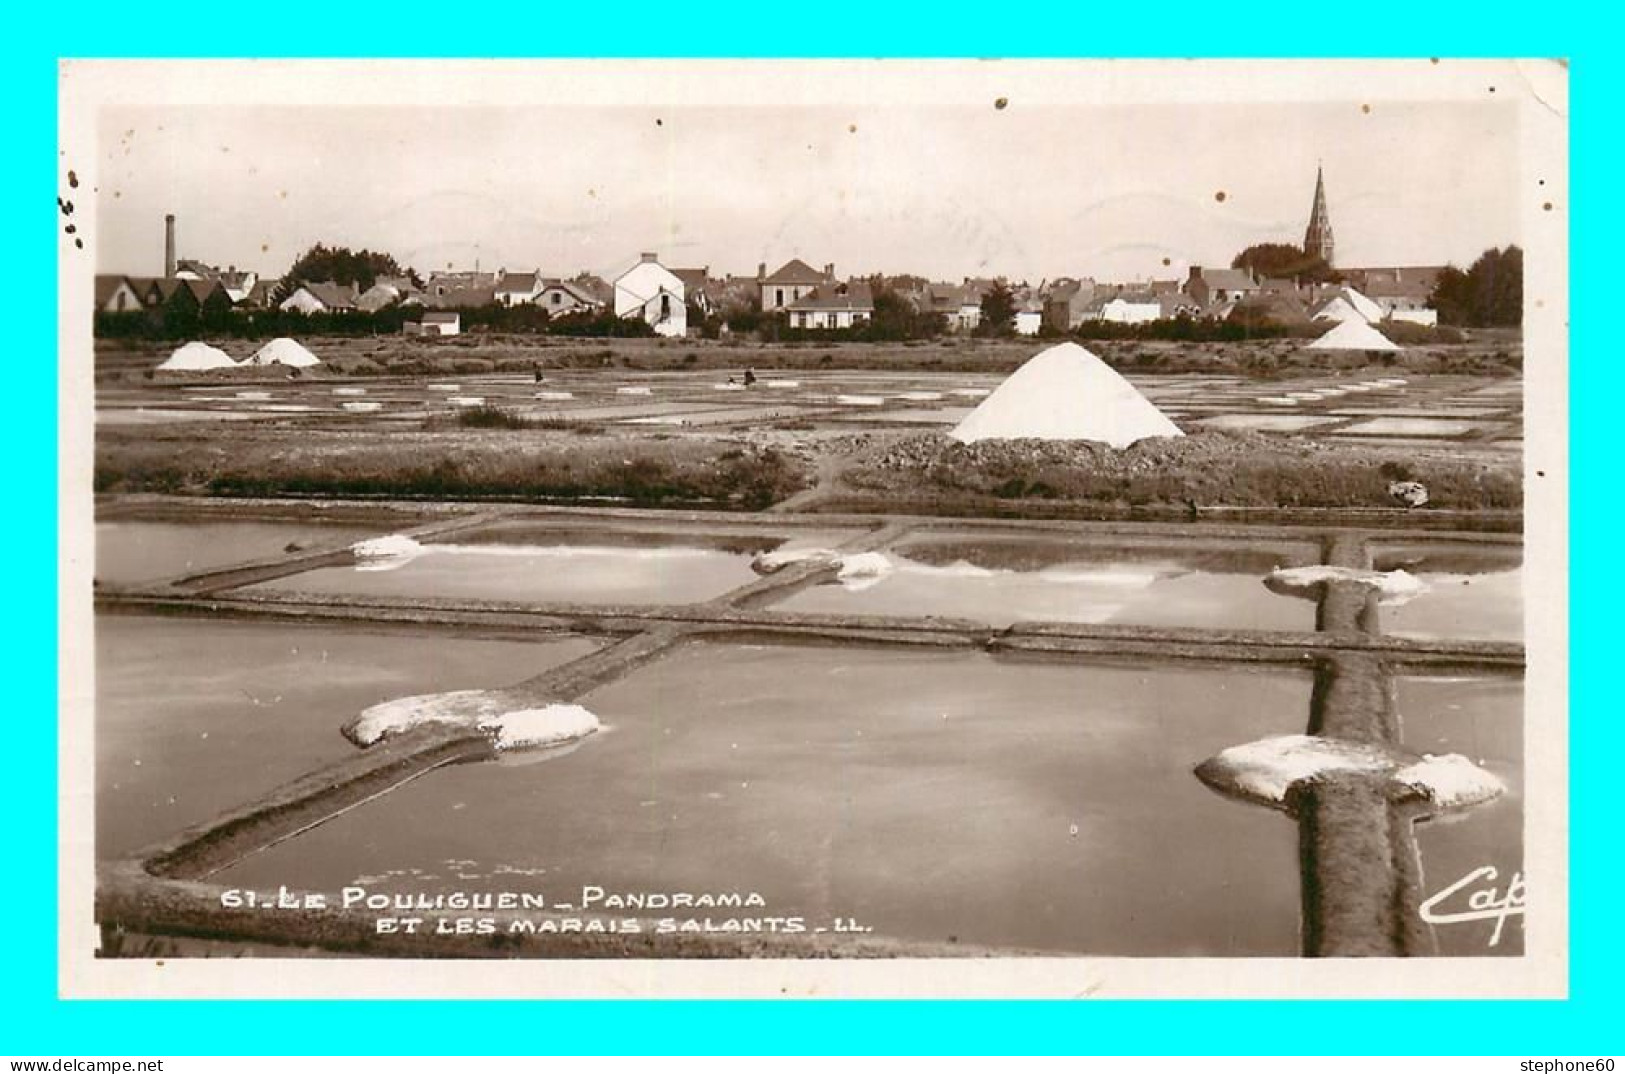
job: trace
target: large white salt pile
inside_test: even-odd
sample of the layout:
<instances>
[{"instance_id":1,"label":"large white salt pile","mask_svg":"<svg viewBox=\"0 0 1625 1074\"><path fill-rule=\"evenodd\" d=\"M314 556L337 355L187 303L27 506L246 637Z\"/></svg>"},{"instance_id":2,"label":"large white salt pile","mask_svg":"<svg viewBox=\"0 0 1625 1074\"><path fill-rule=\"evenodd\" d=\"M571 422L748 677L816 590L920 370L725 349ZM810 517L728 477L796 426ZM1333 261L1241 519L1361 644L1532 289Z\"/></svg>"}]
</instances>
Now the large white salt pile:
<instances>
[{"instance_id":1,"label":"large white salt pile","mask_svg":"<svg viewBox=\"0 0 1625 1074\"><path fill-rule=\"evenodd\" d=\"M237 363L222 350L201 342L195 341L186 344L174 351L171 356L156 368L162 370L203 370L235 367Z\"/></svg>"},{"instance_id":2,"label":"large white salt pile","mask_svg":"<svg viewBox=\"0 0 1625 1074\"><path fill-rule=\"evenodd\" d=\"M1091 440L1121 449L1149 437L1182 436L1181 430L1131 384L1084 347L1070 342L1047 348L1021 366L971 412L949 435L965 444L988 439Z\"/></svg>"},{"instance_id":3,"label":"large white salt pile","mask_svg":"<svg viewBox=\"0 0 1625 1074\"><path fill-rule=\"evenodd\" d=\"M1342 322L1314 342L1308 345L1308 349L1368 351L1398 351L1402 349L1385 337L1375 328L1362 320L1352 320Z\"/></svg>"},{"instance_id":4,"label":"large white salt pile","mask_svg":"<svg viewBox=\"0 0 1625 1074\"><path fill-rule=\"evenodd\" d=\"M264 366L276 364L292 367L307 367L320 364L320 359L297 341L286 337L279 337L263 345L245 364Z\"/></svg>"}]
</instances>

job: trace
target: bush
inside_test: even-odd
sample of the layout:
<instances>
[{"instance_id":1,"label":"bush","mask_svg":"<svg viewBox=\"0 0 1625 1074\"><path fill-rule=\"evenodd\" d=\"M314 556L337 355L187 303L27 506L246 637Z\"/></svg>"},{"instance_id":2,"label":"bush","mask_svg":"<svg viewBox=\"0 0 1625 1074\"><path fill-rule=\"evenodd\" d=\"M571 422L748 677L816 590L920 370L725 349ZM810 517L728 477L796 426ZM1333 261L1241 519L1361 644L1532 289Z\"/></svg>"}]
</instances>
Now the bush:
<instances>
[{"instance_id":1,"label":"bush","mask_svg":"<svg viewBox=\"0 0 1625 1074\"><path fill-rule=\"evenodd\" d=\"M458 426L466 428L499 429L523 429L532 427L531 421L509 410L491 404L462 409L458 412L455 419Z\"/></svg>"}]
</instances>

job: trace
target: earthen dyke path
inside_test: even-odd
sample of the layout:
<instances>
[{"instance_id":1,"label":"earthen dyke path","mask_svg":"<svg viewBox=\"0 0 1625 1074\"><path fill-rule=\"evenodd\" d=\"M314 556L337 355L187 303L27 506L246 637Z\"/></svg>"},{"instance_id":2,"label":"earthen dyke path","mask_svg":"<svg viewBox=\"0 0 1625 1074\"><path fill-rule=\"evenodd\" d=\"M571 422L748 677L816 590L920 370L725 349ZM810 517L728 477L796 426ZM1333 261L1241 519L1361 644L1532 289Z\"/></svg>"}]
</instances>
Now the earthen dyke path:
<instances>
[{"instance_id":1,"label":"earthen dyke path","mask_svg":"<svg viewBox=\"0 0 1625 1074\"><path fill-rule=\"evenodd\" d=\"M1426 898L1415 832L1418 819L1475 809L1498 793L1493 780L1481 780L1476 795L1410 774L1430 752L1407 738L1396 708L1395 683L1420 676L1521 677L1525 655L1520 630L1467 636L1418 626L1427 606L1391 605L1361 574L1486 557L1506 564L1522 556L1517 521L1504 513L1438 515L1400 510L1329 511L1287 523L1006 521L798 511L817 495L756 514L499 505L117 497L98 503L99 526L308 524L317 537L244 559L141 580L97 581L98 616L133 615L280 623L364 624L433 637L593 638L590 653L484 685L484 693L515 710L570 703L679 654L732 644L896 652L984 654L1062 667L1112 660L1198 668L1289 670L1312 678L1308 710L1289 714L1297 732L1343 760L1308 773L1288 771L1272 801L1218 755L1185 773L1222 794L1288 813L1298 825L1301 954L1421 956L1441 953L1438 936L1418 910ZM129 949L120 936L167 937L365 955L484 957L827 957L960 956L1014 953L1012 949L888 936L599 934L581 931L501 932L495 937L379 933L366 906L330 908L319 914L273 914L227 903L221 874L453 766L489 763L496 755L491 736L475 727L429 722L350 753L130 852L98 855L97 911L107 955ZM1066 547L1074 558L1197 564L1267 550L1281 566L1343 568L1284 596L1265 589L1266 568L1246 578L1269 618L1212 618L1180 623L1157 607L1156 586L1201 568L1148 578L1150 597L1119 616L1065 619L896 601L909 581L841 587L842 561L879 553L889 563L935 580L933 550L997 546L1018 559L1045 542ZM373 576L357 572L351 537L321 539L321 527L345 525L408 536L428 550L545 543L549 535L648 549L668 542L757 551L783 546L820 551L765 574L719 575L716 585L669 603L637 593L597 597L512 590L456 595L416 590L407 571ZM1010 573L956 563L942 578ZM840 475L833 463L822 488Z\"/></svg>"}]
</instances>

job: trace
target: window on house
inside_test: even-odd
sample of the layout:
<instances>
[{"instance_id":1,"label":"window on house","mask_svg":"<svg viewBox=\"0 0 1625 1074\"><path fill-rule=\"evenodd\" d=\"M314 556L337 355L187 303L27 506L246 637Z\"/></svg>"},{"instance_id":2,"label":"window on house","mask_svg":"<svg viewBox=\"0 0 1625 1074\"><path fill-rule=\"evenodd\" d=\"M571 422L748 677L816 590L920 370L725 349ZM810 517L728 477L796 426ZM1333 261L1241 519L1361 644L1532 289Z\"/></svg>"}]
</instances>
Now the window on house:
<instances>
[{"instance_id":1,"label":"window on house","mask_svg":"<svg viewBox=\"0 0 1625 1074\"><path fill-rule=\"evenodd\" d=\"M561 301L561 295L555 291L551 297L551 303L555 306L559 305Z\"/></svg>"},{"instance_id":2,"label":"window on house","mask_svg":"<svg viewBox=\"0 0 1625 1074\"><path fill-rule=\"evenodd\" d=\"M666 294L661 294L661 318L669 318L671 312L670 301L670 296Z\"/></svg>"},{"instance_id":3,"label":"window on house","mask_svg":"<svg viewBox=\"0 0 1625 1074\"><path fill-rule=\"evenodd\" d=\"M782 288L775 289L775 307L782 307L784 304L784 292Z\"/></svg>"}]
</instances>

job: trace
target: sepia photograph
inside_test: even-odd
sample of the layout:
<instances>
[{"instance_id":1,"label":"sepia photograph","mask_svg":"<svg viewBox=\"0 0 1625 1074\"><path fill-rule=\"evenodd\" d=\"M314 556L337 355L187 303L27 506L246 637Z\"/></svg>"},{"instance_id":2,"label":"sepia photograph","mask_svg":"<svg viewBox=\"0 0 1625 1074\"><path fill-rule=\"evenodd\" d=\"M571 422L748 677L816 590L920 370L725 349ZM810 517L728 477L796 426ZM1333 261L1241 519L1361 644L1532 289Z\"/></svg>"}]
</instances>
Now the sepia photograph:
<instances>
[{"instance_id":1,"label":"sepia photograph","mask_svg":"<svg viewBox=\"0 0 1625 1074\"><path fill-rule=\"evenodd\" d=\"M81 996L1019 996L1562 997L1567 982L1567 481L1567 375L1567 69L1560 62L1409 60L1003 61L63 61L60 72L62 990Z\"/></svg>"}]
</instances>

